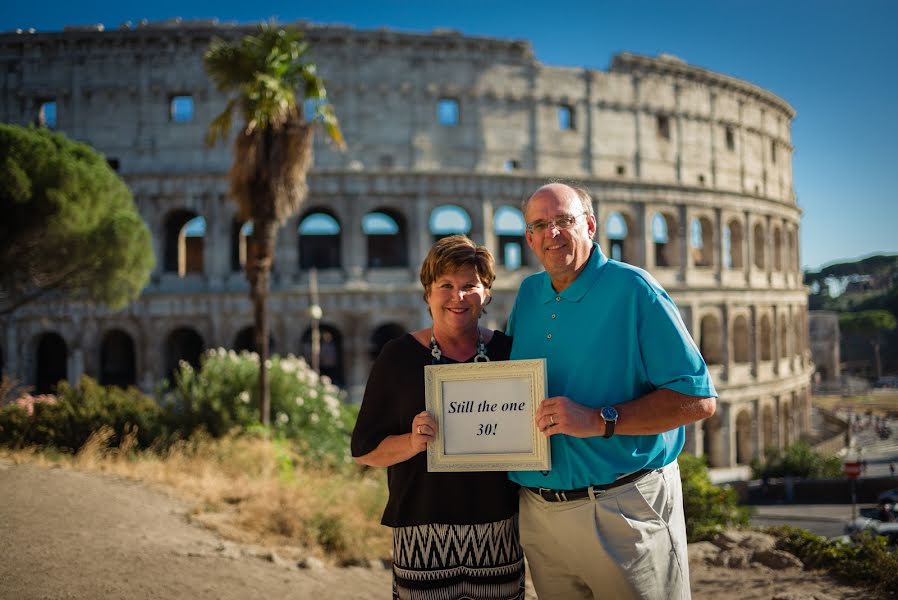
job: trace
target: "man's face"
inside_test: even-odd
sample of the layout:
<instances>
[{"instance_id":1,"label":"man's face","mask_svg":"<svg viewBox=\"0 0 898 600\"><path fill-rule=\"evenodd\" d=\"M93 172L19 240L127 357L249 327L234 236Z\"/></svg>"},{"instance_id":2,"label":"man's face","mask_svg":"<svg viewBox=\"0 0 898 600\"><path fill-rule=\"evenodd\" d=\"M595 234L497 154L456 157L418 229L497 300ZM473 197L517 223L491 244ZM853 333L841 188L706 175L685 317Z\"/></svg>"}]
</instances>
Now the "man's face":
<instances>
[{"instance_id":1,"label":"man's face","mask_svg":"<svg viewBox=\"0 0 898 600\"><path fill-rule=\"evenodd\" d=\"M594 216L587 216L575 191L567 186L560 184L552 184L540 189L527 203L524 217L527 224L533 226L535 231L526 233L528 244L554 282L558 279L573 279L588 260L592 246L592 238L596 229L596 222ZM570 222L573 218L573 223L567 228L562 227ZM565 217L569 218L565 224Z\"/></svg>"}]
</instances>

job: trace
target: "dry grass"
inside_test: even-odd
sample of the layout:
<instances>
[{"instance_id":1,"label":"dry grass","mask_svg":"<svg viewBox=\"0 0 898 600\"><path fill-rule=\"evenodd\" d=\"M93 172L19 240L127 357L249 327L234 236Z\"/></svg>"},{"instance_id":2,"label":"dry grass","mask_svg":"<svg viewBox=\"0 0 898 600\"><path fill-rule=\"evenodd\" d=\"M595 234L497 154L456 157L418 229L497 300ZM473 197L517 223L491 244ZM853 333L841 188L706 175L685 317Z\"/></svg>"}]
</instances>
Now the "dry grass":
<instances>
[{"instance_id":1,"label":"dry grass","mask_svg":"<svg viewBox=\"0 0 898 600\"><path fill-rule=\"evenodd\" d=\"M136 450L136 430L127 431L118 449L108 445L115 432L106 426L93 434L75 456L30 449L13 451L0 448L0 455L12 461L73 468L79 470L108 473L161 486L193 505L192 518L232 540L275 548L288 557L313 555L337 562L390 557L390 531L379 524L380 514L386 502L386 487L383 470L360 473L354 468L334 469L308 465L281 443L260 437L236 436L216 439L200 436L178 442L166 449Z\"/></svg>"},{"instance_id":2,"label":"dry grass","mask_svg":"<svg viewBox=\"0 0 898 600\"><path fill-rule=\"evenodd\" d=\"M898 391L890 390L882 390L870 394L858 396L823 395L813 397L813 404L832 411L842 409L862 413L869 411L874 414L878 414L882 416L890 415L898 415Z\"/></svg>"}]
</instances>

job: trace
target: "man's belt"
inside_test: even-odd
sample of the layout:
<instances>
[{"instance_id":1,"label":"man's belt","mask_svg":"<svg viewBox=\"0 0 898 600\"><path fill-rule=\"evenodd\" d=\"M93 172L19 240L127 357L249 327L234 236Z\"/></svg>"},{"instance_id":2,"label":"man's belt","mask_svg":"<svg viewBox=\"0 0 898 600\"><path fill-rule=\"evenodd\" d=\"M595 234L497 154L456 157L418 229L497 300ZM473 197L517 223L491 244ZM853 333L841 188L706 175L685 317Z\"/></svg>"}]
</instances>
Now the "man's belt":
<instances>
[{"instance_id":1,"label":"man's belt","mask_svg":"<svg viewBox=\"0 0 898 600\"><path fill-rule=\"evenodd\" d=\"M554 502L572 501L582 499L590 496L590 489L594 495L599 495L604 492L639 480L648 474L654 471L654 469L643 469L633 473L623 476L610 483L601 485L595 485L583 488L572 490L555 490L547 488L535 487L524 488L542 497L545 501Z\"/></svg>"}]
</instances>

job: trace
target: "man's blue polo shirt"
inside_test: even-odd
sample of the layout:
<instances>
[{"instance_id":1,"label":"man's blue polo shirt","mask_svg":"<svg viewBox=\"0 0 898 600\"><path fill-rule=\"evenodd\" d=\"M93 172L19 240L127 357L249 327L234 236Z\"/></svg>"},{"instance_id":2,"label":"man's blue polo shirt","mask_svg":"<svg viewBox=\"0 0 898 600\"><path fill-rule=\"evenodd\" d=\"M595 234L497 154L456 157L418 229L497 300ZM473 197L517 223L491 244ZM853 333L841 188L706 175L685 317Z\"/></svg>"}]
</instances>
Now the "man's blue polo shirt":
<instances>
[{"instance_id":1,"label":"man's blue polo shirt","mask_svg":"<svg viewBox=\"0 0 898 600\"><path fill-rule=\"evenodd\" d=\"M662 387L688 395L702 397L717 396L704 362L672 299L648 273L634 266L607 259L594 242L591 256L576 280L559 294L553 288L547 272L532 275L522 282L506 330L513 338L511 359L547 358L548 396L566 396L580 404L596 408L631 401ZM612 482L619 477L644 468L660 468L676 459L684 444L683 426L661 434L649 435L578 438L560 434L551 436L552 471L510 471L509 477L520 485L565 490Z\"/></svg>"}]
</instances>

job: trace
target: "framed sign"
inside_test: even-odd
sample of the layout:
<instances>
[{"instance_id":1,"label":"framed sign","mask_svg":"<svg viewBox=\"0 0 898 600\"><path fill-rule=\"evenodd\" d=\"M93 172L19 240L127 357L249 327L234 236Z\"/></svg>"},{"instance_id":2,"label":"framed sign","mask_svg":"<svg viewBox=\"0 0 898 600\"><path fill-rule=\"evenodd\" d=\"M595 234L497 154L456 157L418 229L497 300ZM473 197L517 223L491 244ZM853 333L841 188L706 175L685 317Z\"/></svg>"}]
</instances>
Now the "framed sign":
<instances>
[{"instance_id":1,"label":"framed sign","mask_svg":"<svg viewBox=\"0 0 898 600\"><path fill-rule=\"evenodd\" d=\"M545 359L535 359L425 366L425 407L434 417L438 425L434 441L427 448L428 471L474 471L547 470L551 468L550 446L548 440L535 426L536 407L546 396Z\"/></svg>"}]
</instances>

